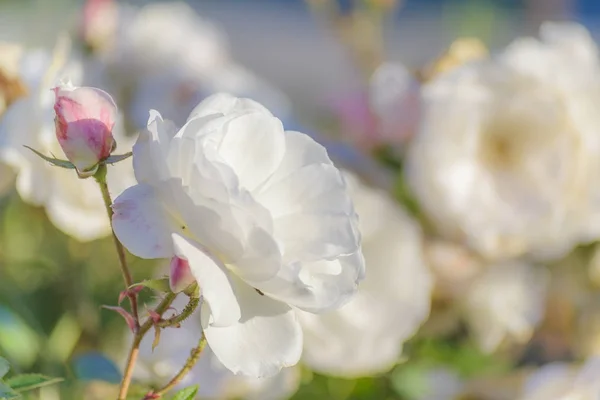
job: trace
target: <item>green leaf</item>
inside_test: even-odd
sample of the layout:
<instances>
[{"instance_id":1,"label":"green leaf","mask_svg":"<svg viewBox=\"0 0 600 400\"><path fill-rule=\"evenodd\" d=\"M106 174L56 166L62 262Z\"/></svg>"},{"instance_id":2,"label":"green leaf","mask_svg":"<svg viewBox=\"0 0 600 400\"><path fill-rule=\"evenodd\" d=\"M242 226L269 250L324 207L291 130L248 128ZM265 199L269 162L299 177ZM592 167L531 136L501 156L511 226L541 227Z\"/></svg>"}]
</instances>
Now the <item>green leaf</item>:
<instances>
[{"instance_id":1,"label":"green leaf","mask_svg":"<svg viewBox=\"0 0 600 400\"><path fill-rule=\"evenodd\" d=\"M21 392L28 391L39 388L45 386L52 385L63 381L63 378L50 377L39 374L23 374L9 378L11 379L6 380L6 384L10 386L14 391Z\"/></svg>"},{"instance_id":2,"label":"green leaf","mask_svg":"<svg viewBox=\"0 0 600 400\"><path fill-rule=\"evenodd\" d=\"M1 378L7 374L10 369L10 365L9 362L5 359L1 357L0 358L0 378Z\"/></svg>"},{"instance_id":3,"label":"green leaf","mask_svg":"<svg viewBox=\"0 0 600 400\"><path fill-rule=\"evenodd\" d=\"M105 163L109 164L113 164L124 160L132 156L132 152L130 152L120 155L112 155L105 159L104 162Z\"/></svg>"},{"instance_id":4,"label":"green leaf","mask_svg":"<svg viewBox=\"0 0 600 400\"><path fill-rule=\"evenodd\" d=\"M22 396L18 393L1 381L0 382L0 400L18 399Z\"/></svg>"},{"instance_id":5,"label":"green leaf","mask_svg":"<svg viewBox=\"0 0 600 400\"><path fill-rule=\"evenodd\" d=\"M145 280L141 282L132 285L128 288L130 289L141 286L146 287L159 292L164 293L171 293L169 282L169 277L164 277L162 278Z\"/></svg>"},{"instance_id":6,"label":"green leaf","mask_svg":"<svg viewBox=\"0 0 600 400\"><path fill-rule=\"evenodd\" d=\"M194 400L195 397L198 391L198 385L196 385L186 388L185 388L180 391L176 393L172 400Z\"/></svg>"},{"instance_id":7,"label":"green leaf","mask_svg":"<svg viewBox=\"0 0 600 400\"><path fill-rule=\"evenodd\" d=\"M56 166L68 169L75 169L75 166L70 162L66 160L62 160L50 157L49 157L30 147L25 145L24 147L25 147L32 151L37 155L46 161Z\"/></svg>"}]
</instances>

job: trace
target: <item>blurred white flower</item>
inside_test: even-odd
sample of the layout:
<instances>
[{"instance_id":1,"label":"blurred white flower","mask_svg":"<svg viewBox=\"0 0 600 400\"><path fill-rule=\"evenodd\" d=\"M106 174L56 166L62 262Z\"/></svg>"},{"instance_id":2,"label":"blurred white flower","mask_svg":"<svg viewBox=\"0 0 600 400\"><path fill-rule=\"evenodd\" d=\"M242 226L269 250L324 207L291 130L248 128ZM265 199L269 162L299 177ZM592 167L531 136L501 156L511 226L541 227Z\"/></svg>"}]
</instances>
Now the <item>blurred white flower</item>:
<instances>
[{"instance_id":1,"label":"blurred white flower","mask_svg":"<svg viewBox=\"0 0 600 400\"><path fill-rule=\"evenodd\" d=\"M197 14L190 6L182 2L157 2L138 9L118 4L118 30L113 36L112 45L102 49L101 56L111 68L131 100L128 108L131 120L140 130L146 127L148 109L161 110L161 116L182 125L191 111L201 100L216 92L226 92L236 96L253 98L266 106L279 118L286 118L289 113L289 101L284 94L233 60L230 55L227 37L218 26ZM89 3L99 2L94 0Z\"/></svg>"},{"instance_id":2,"label":"blurred white flower","mask_svg":"<svg viewBox=\"0 0 600 400\"><path fill-rule=\"evenodd\" d=\"M4 112L8 105L20 97L26 94L26 89L20 77L19 71L19 67L24 51L23 47L14 43L10 43L0 42L0 117Z\"/></svg>"},{"instance_id":3,"label":"blurred white flower","mask_svg":"<svg viewBox=\"0 0 600 400\"><path fill-rule=\"evenodd\" d=\"M24 51L20 45L11 43L0 42L0 119L8 106L13 102L26 94L26 88L20 77L19 71L19 67ZM14 174L10 166L0 162L0 195L7 193L13 185L14 181Z\"/></svg>"},{"instance_id":4,"label":"blurred white flower","mask_svg":"<svg viewBox=\"0 0 600 400\"><path fill-rule=\"evenodd\" d=\"M216 25L200 16L185 2L155 2L138 9L120 6L118 12L118 27L111 43L104 51L106 60L118 69L124 80L148 77L167 71L190 78L205 77L216 72L230 62L229 47L226 37Z\"/></svg>"},{"instance_id":5,"label":"blurred white flower","mask_svg":"<svg viewBox=\"0 0 600 400\"><path fill-rule=\"evenodd\" d=\"M189 76L176 73L168 70L145 79L140 80L131 100L130 109L131 118L136 126L144 127L147 121L148 109L154 109L161 110L161 116L178 124L183 124L189 114L199 102L213 93L226 92L241 97L248 97L254 99L269 108L277 118L285 119L290 113L290 104L286 96L277 89L240 65L229 62L208 76L201 75Z\"/></svg>"},{"instance_id":6,"label":"blurred white flower","mask_svg":"<svg viewBox=\"0 0 600 400\"><path fill-rule=\"evenodd\" d=\"M600 396L600 359L594 358L588 360L584 365L579 368L563 363L554 363L544 366L534 373L527 381L524 386L523 392L518 400L598 400Z\"/></svg>"},{"instance_id":7,"label":"blurred white flower","mask_svg":"<svg viewBox=\"0 0 600 400\"><path fill-rule=\"evenodd\" d=\"M425 244L425 252L427 264L430 267L435 279L435 284L436 294L446 298L454 299L464 294L466 289L480 272L484 266L479 258L465 247L458 244L437 239L430 239Z\"/></svg>"},{"instance_id":8,"label":"blurred white flower","mask_svg":"<svg viewBox=\"0 0 600 400\"><path fill-rule=\"evenodd\" d=\"M52 166L23 146L27 145L46 155L52 155L58 158L66 158L56 138L54 118L54 94L51 90L60 79L68 77L75 83L90 82L96 86L101 86L93 76L88 75L95 68L75 58L69 58L66 44L61 42L53 55L41 49L28 52L22 57L20 71L22 80L26 83L28 94L11 105L0 121L0 160L11 167L17 176L16 181L17 189L22 199L29 203L45 207L48 217L59 229L81 241L88 241L103 237L110 233L110 226L99 189L93 180L80 180L74 171ZM116 195L135 182L131 162L127 160L109 168L108 182L111 192ZM120 152L125 152L133 146L132 139L126 137L118 123L113 131Z\"/></svg>"},{"instance_id":9,"label":"blurred white flower","mask_svg":"<svg viewBox=\"0 0 600 400\"><path fill-rule=\"evenodd\" d=\"M304 333L304 346L303 361L314 370L333 375L347 377L365 376L386 371L398 362L404 341L411 337L429 315L432 278L423 261L422 235L419 225L397 204L384 192L364 186L354 175L346 172L345 177L360 220L359 228L362 236L362 248L368 270L366 278L360 285L357 293L350 302L338 310L319 315L299 311L299 317Z\"/></svg>"},{"instance_id":10,"label":"blurred white flower","mask_svg":"<svg viewBox=\"0 0 600 400\"><path fill-rule=\"evenodd\" d=\"M371 79L369 98L371 108L379 120L379 136L376 141L391 144L402 145L414 135L417 130L420 112L419 107L420 84L407 68L399 63L384 63L376 70Z\"/></svg>"},{"instance_id":11,"label":"blurred white flower","mask_svg":"<svg viewBox=\"0 0 600 400\"><path fill-rule=\"evenodd\" d=\"M259 377L274 375L283 367L297 364L302 348L302 332L291 305L312 312L326 310L341 306L355 293L357 284L364 276L364 261L360 250L357 218L342 175L333 165L325 149L305 134L284 130L280 121L261 105L251 100L218 93L198 104L181 130L152 110L146 133L142 132L133 150L134 171L139 184L128 189L115 200L113 222L116 235L130 252L142 258L170 258L175 255L188 261L192 274L198 282L203 295L202 322L208 343L221 362L233 372Z\"/></svg>"},{"instance_id":12,"label":"blurred white flower","mask_svg":"<svg viewBox=\"0 0 600 400\"><path fill-rule=\"evenodd\" d=\"M528 264L512 262L488 266L474 281L466 291L461 301L466 320L474 335L481 349L486 352L492 352L506 339L521 343L530 339L534 329L543 318L548 280L547 270L540 268L536 268Z\"/></svg>"},{"instance_id":13,"label":"blurred white flower","mask_svg":"<svg viewBox=\"0 0 600 400\"><path fill-rule=\"evenodd\" d=\"M423 87L420 129L410 148L406 171L408 181L426 214L443 234L465 242L486 257L497 259L529 254L541 258L558 258L579 243L599 238L600 187L597 183L600 170L600 115L596 110L600 100L600 71L596 46L585 28L575 24L544 24L540 31L540 40L529 38L517 40L502 53L492 59L469 63L441 74Z\"/></svg>"},{"instance_id":14,"label":"blurred white flower","mask_svg":"<svg viewBox=\"0 0 600 400\"><path fill-rule=\"evenodd\" d=\"M206 346L198 362L176 387L181 388L193 385L200 385L198 394L202 399L219 400L235 399L246 400L281 400L288 399L297 389L300 383L300 370L296 367L286 368L273 377L261 378L252 378L234 374L225 368L217 359L209 346ZM182 324L181 328L169 328L162 330L159 345L152 351L153 334L145 335L140 347L139 362L135 370L135 378L150 384L159 384L167 382L178 372L185 363L190 354L190 350L196 346L202 335L202 328L197 318L193 316ZM186 296L180 295L173 304L174 308L180 311L185 306ZM127 336L131 342L131 334L128 329Z\"/></svg>"}]
</instances>

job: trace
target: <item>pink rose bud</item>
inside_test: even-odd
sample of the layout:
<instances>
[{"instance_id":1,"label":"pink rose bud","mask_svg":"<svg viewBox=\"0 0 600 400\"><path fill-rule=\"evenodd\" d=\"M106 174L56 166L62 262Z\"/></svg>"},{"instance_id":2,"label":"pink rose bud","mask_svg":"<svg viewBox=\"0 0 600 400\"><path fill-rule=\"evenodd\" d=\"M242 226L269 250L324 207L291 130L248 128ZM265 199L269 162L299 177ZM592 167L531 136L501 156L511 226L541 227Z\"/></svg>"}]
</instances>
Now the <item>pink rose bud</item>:
<instances>
[{"instance_id":1,"label":"pink rose bud","mask_svg":"<svg viewBox=\"0 0 600 400\"><path fill-rule=\"evenodd\" d=\"M114 149L115 143L112 135L112 131L117 114L117 107L111 96L102 90L90 87L75 87L68 83L53 89L55 93L55 101L54 108L56 115L56 136L68 160L75 166L80 177L89 177L95 173L99 162L107 158Z\"/></svg>"},{"instance_id":2,"label":"pink rose bud","mask_svg":"<svg viewBox=\"0 0 600 400\"><path fill-rule=\"evenodd\" d=\"M188 261L176 256L172 258L170 266L170 288L173 293L178 293L184 290L189 286L195 282L195 279L191 273Z\"/></svg>"}]
</instances>

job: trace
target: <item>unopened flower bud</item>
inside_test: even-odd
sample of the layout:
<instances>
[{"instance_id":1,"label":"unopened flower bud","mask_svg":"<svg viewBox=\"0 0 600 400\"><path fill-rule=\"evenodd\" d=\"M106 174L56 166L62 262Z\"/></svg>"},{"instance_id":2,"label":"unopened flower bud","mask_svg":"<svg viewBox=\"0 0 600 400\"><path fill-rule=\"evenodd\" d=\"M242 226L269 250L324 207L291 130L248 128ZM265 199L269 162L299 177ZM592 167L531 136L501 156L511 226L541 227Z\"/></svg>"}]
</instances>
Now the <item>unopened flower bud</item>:
<instances>
[{"instance_id":1,"label":"unopened flower bud","mask_svg":"<svg viewBox=\"0 0 600 400\"><path fill-rule=\"evenodd\" d=\"M90 177L96 172L99 162L109 157L115 146L115 142L112 135L112 131L117 114L117 107L111 96L103 90L90 87L75 87L68 83L53 89L56 94L54 108L56 115L56 136L67 158L75 167L80 177Z\"/></svg>"},{"instance_id":2,"label":"unopened flower bud","mask_svg":"<svg viewBox=\"0 0 600 400\"><path fill-rule=\"evenodd\" d=\"M172 258L170 266L170 288L173 293L178 293L184 290L196 281L191 273L188 261L176 256Z\"/></svg>"}]
</instances>

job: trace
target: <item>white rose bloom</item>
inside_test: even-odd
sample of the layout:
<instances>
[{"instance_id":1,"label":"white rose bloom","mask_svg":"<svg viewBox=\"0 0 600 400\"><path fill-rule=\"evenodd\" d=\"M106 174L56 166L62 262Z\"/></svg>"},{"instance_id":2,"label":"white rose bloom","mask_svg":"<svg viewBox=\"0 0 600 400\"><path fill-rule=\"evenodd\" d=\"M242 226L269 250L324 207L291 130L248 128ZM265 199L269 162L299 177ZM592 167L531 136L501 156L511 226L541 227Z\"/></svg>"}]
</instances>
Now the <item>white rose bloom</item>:
<instances>
[{"instance_id":1,"label":"white rose bloom","mask_svg":"<svg viewBox=\"0 0 600 400\"><path fill-rule=\"evenodd\" d=\"M19 74L20 66L24 50L19 44L0 42L0 120L8 105L13 102L19 97L23 96L26 90ZM0 195L7 193L12 187L14 183L14 173L11 167L1 162L0 163Z\"/></svg>"},{"instance_id":2,"label":"white rose bloom","mask_svg":"<svg viewBox=\"0 0 600 400\"><path fill-rule=\"evenodd\" d=\"M161 73L140 81L133 95L130 106L131 118L136 126L145 127L149 109L161 110L161 116L178 124L183 124L189 114L200 101L212 94L220 92L226 92L236 96L252 98L269 108L277 117L285 119L290 113L289 99L277 89L240 65L229 63L208 76L196 75L192 77L176 73L170 70L166 70Z\"/></svg>"},{"instance_id":3,"label":"white rose bloom","mask_svg":"<svg viewBox=\"0 0 600 400\"><path fill-rule=\"evenodd\" d=\"M544 24L540 31L540 40L529 38L517 40L498 56L490 59L466 64L438 76L423 87L420 129L410 148L406 171L408 181L425 212L441 232L457 240L462 240L486 257L499 259L522 255L530 255L541 258L556 258L562 256L579 243L599 238L600 187L597 183L600 169L600 114L596 111L600 100L600 72L597 47L584 27L573 24Z\"/></svg>"},{"instance_id":4,"label":"white rose bloom","mask_svg":"<svg viewBox=\"0 0 600 400\"><path fill-rule=\"evenodd\" d=\"M67 234L81 241L91 241L111 234L110 225L100 191L93 179L81 180L74 171L52 166L23 145L27 145L46 155L66 159L65 155L56 139L54 117L54 93L50 90L60 78L68 76L74 83L81 84L84 79L83 70L90 71L87 65L76 59L66 60L65 49L59 48L53 56L43 50L27 52L23 57L21 65L22 78L28 89L28 96L21 98L12 104L0 120L0 160L11 167L17 176L16 181L17 190L23 200L34 205L43 206L54 225ZM127 160L109 167L108 182L111 192L115 195L135 183L131 160ZM118 144L118 152L128 152L133 144L133 140L124 136L121 128L116 125L113 133Z\"/></svg>"},{"instance_id":5,"label":"white rose bloom","mask_svg":"<svg viewBox=\"0 0 600 400\"><path fill-rule=\"evenodd\" d=\"M377 68L370 80L369 95L369 104L378 119L380 124L379 129L380 140L385 143L403 144L412 137L417 129L419 117L419 103L420 85L414 76L402 63L384 63Z\"/></svg>"},{"instance_id":6,"label":"white rose bloom","mask_svg":"<svg viewBox=\"0 0 600 400\"><path fill-rule=\"evenodd\" d=\"M298 367L285 368L275 376L263 378L253 378L240 375L235 375L224 367L215 356L210 347L206 346L203 351L198 362L176 387L180 389L192 385L200 385L198 394L202 399L211 400L240 399L247 400L281 400L288 399L298 389L300 382L300 371ZM197 346L202 334L201 325L194 315L177 328L162 329L159 345L153 350L152 345L154 338L152 333L145 336L140 346L139 361L135 370L135 378L150 384L158 385L167 382L182 368L190 354L190 350ZM181 311L185 305L186 296L180 295L172 306ZM128 329L127 336L131 341L131 333Z\"/></svg>"},{"instance_id":7,"label":"white rose bloom","mask_svg":"<svg viewBox=\"0 0 600 400\"><path fill-rule=\"evenodd\" d=\"M302 351L302 332L292 306L312 312L327 310L341 306L352 296L364 274L364 261L360 250L357 218L342 175L333 165L325 149L305 134L284 130L281 122L262 106L252 100L218 94L205 99L192 113L181 130L152 110L146 133L142 132L133 150L133 165L139 184L128 189L115 200L113 222L116 235L130 252L142 258L169 258L175 255L188 261L191 272L203 291L202 322L207 341L217 358L231 371L257 377L274 375L283 367L296 364Z\"/></svg>"},{"instance_id":8,"label":"white rose bloom","mask_svg":"<svg viewBox=\"0 0 600 400\"><path fill-rule=\"evenodd\" d=\"M413 335L429 315L432 278L423 261L422 234L419 226L385 192L372 189L364 185L354 176L347 172L346 177L359 219L363 252L368 270L366 278L360 285L356 296L347 304L338 310L319 315L299 311L299 316L304 332L304 346L303 361L312 369L320 372L343 377L360 377L387 371L398 362L403 343Z\"/></svg>"},{"instance_id":9,"label":"white rose bloom","mask_svg":"<svg viewBox=\"0 0 600 400\"><path fill-rule=\"evenodd\" d=\"M526 382L522 394L518 400L598 400L600 397L600 381L598 378L600 375L600 359L595 358L589 360L582 366L578 368L562 363L554 363L544 366L534 373Z\"/></svg>"},{"instance_id":10,"label":"white rose bloom","mask_svg":"<svg viewBox=\"0 0 600 400\"><path fill-rule=\"evenodd\" d=\"M475 278L470 287L466 291L461 303L468 323L481 349L486 352L493 352L506 338L519 342L524 342L530 339L534 329L542 319L544 314L548 279L547 270L540 268L536 268L528 264L514 262L488 266L479 277Z\"/></svg>"},{"instance_id":11,"label":"white rose bloom","mask_svg":"<svg viewBox=\"0 0 600 400\"><path fill-rule=\"evenodd\" d=\"M118 13L118 28L111 45L106 49L104 55L109 63L117 68L127 78L137 79L143 76L151 76L164 71L176 71L190 78L213 73L230 62L229 47L226 37L216 25L198 15L190 6L183 2L158 2L136 9L120 6Z\"/></svg>"}]
</instances>

